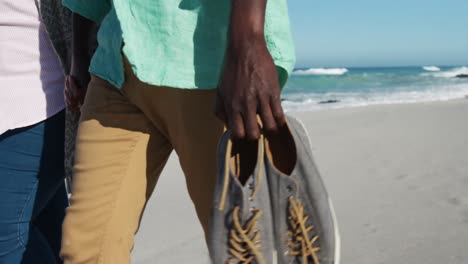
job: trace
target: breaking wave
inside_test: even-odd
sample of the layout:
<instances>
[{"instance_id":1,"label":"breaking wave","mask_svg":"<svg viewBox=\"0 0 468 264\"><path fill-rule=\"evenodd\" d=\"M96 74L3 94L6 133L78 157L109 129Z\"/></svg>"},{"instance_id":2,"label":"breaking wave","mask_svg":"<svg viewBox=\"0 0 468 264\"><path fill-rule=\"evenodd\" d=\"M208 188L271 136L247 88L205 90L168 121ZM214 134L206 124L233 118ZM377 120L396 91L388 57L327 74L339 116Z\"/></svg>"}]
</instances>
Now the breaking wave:
<instances>
[{"instance_id":1,"label":"breaking wave","mask_svg":"<svg viewBox=\"0 0 468 264\"><path fill-rule=\"evenodd\" d=\"M448 78L453 78L458 76L459 75L467 75L468 73L468 67L458 67L460 68L456 68L446 71L438 72L431 74L435 77Z\"/></svg>"},{"instance_id":2,"label":"breaking wave","mask_svg":"<svg viewBox=\"0 0 468 264\"><path fill-rule=\"evenodd\" d=\"M454 66L440 67L440 71L430 71L424 70L422 66L416 67L407 67L341 68L330 69L316 68L303 69L292 75L282 93L284 109L290 111L324 109L381 104L408 103L431 101L439 101L463 98L468 98L468 78L455 78L468 76L468 66Z\"/></svg>"},{"instance_id":3,"label":"breaking wave","mask_svg":"<svg viewBox=\"0 0 468 264\"><path fill-rule=\"evenodd\" d=\"M421 67L426 71L435 72L439 72L441 69L439 67L435 66L423 66L425 67Z\"/></svg>"},{"instance_id":4,"label":"breaking wave","mask_svg":"<svg viewBox=\"0 0 468 264\"><path fill-rule=\"evenodd\" d=\"M293 72L293 75L342 75L348 72L348 69L344 68L311 68L309 69L301 70L297 70Z\"/></svg>"}]
</instances>

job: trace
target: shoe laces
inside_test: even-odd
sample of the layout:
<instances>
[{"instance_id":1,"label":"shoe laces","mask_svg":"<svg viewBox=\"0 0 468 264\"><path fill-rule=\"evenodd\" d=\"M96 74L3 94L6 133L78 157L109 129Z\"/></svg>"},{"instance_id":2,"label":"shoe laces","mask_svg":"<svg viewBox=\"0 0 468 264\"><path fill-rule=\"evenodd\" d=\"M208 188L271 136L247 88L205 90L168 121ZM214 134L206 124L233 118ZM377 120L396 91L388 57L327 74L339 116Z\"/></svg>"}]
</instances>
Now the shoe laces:
<instances>
[{"instance_id":1,"label":"shoe laces","mask_svg":"<svg viewBox=\"0 0 468 264\"><path fill-rule=\"evenodd\" d=\"M317 253L320 249L320 247L314 245L317 241L319 237L318 235L312 236L310 234L314 227L307 224L309 217L304 214L304 207L301 201L294 198L295 197L289 197L289 223L290 229L288 233L290 239L288 241L288 245L290 249L287 253L291 256L298 256L302 257L302 264L311 263L307 261L311 258L314 264L320 264Z\"/></svg>"},{"instance_id":2,"label":"shoe laces","mask_svg":"<svg viewBox=\"0 0 468 264\"><path fill-rule=\"evenodd\" d=\"M261 246L260 239L260 234L257 228L259 218L262 214L261 210L257 209L251 210L252 214L248 221L243 224L242 223L239 215L240 207L236 206L233 211L233 220L234 224L229 233L229 252L232 257L228 260L227 264L236 264L240 263L245 264L253 263L264 264L265 262L260 251Z\"/></svg>"},{"instance_id":3,"label":"shoe laces","mask_svg":"<svg viewBox=\"0 0 468 264\"><path fill-rule=\"evenodd\" d=\"M232 141L229 137L227 143L224 162L225 162L224 167L224 178L222 192L220 202L218 208L220 211L224 210L225 203L227 195L229 183L230 165L230 157L232 149ZM249 200L253 200L257 193L262 179L263 174L264 160L263 155L264 157L264 135L260 133L259 143L260 144L259 150L258 157L262 157L259 160L258 168L255 187L252 193L249 198Z\"/></svg>"},{"instance_id":4,"label":"shoe laces","mask_svg":"<svg viewBox=\"0 0 468 264\"><path fill-rule=\"evenodd\" d=\"M247 264L251 263L266 264L260 251L261 246L260 239L260 234L257 228L258 224L258 220L262 213L261 209L254 208L250 210L252 213L251 217L243 224L240 215L240 206L235 206L232 214L233 222L233 226L230 231L229 236L229 248L228 250L231 257L227 262L229 264L239 264L237 263ZM226 198L228 190L230 169L230 163L229 161L232 149L232 140L229 138L227 143L225 156L223 189L218 209L220 210L224 210ZM259 140L260 145L259 150L258 157L260 157L258 167L255 187L249 197L249 200L253 200L257 193L263 176L264 137L261 133Z\"/></svg>"}]
</instances>

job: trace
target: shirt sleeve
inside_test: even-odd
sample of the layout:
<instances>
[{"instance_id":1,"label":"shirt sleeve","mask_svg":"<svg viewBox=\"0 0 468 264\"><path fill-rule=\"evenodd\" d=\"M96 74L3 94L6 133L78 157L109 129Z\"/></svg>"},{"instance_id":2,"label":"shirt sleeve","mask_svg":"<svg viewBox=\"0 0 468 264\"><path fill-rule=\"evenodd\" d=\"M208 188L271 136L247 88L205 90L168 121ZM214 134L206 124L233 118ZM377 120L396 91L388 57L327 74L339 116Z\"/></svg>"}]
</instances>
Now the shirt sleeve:
<instances>
[{"instance_id":1,"label":"shirt sleeve","mask_svg":"<svg viewBox=\"0 0 468 264\"><path fill-rule=\"evenodd\" d=\"M63 5L70 9L71 11L80 15L97 23L101 23L101 22L111 9L111 5L109 0L63 0Z\"/></svg>"}]
</instances>

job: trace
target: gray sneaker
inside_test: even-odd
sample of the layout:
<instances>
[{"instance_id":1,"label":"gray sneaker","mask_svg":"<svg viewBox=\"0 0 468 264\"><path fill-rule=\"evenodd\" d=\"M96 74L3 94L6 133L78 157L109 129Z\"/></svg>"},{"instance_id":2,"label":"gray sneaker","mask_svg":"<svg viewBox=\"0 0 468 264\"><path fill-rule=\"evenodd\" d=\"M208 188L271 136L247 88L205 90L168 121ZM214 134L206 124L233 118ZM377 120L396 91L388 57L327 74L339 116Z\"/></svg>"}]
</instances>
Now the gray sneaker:
<instances>
[{"instance_id":1,"label":"gray sneaker","mask_svg":"<svg viewBox=\"0 0 468 264\"><path fill-rule=\"evenodd\" d=\"M287 116L287 127L282 130L279 135L269 137L266 141L266 156L265 161L267 180L270 189L275 235L275 246L278 252L278 263L285 264L293 263L338 264L340 256L340 242L334 210L317 168L314 162L308 135L305 128L297 119Z\"/></svg>"},{"instance_id":2,"label":"gray sneaker","mask_svg":"<svg viewBox=\"0 0 468 264\"><path fill-rule=\"evenodd\" d=\"M235 264L242 263L271 264L276 262L276 253L274 245L273 226L269 190L265 173L264 154L264 145L263 136L259 141L243 143L233 143L230 139L230 133L226 132L221 139L218 146L218 162L217 181L214 196L214 207L212 213L208 243L211 260L216 264ZM245 144L250 146L239 146Z\"/></svg>"}]
</instances>

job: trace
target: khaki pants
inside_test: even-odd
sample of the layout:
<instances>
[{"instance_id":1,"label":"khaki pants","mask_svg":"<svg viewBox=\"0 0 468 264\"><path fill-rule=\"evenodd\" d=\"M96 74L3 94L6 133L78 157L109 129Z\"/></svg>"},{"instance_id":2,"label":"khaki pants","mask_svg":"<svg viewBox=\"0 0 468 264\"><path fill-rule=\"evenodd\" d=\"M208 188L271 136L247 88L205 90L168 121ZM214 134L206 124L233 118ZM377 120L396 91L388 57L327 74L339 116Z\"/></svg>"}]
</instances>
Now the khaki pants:
<instances>
[{"instance_id":1,"label":"khaki pants","mask_svg":"<svg viewBox=\"0 0 468 264\"><path fill-rule=\"evenodd\" d=\"M61 255L67 264L109 264L130 263L130 253L145 205L154 189L160 174L172 150L176 151L186 178L189 194L194 203L198 217L206 234L211 209L216 170L216 145L224 129L222 123L218 121L212 112L215 95L215 90L192 90L152 86L139 81L127 66L126 75L126 82L120 91L105 81L94 76L91 81L83 108L78 133L71 202L64 224Z\"/></svg>"}]
</instances>

